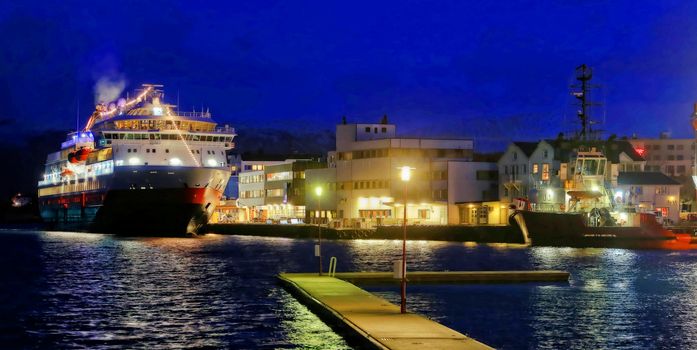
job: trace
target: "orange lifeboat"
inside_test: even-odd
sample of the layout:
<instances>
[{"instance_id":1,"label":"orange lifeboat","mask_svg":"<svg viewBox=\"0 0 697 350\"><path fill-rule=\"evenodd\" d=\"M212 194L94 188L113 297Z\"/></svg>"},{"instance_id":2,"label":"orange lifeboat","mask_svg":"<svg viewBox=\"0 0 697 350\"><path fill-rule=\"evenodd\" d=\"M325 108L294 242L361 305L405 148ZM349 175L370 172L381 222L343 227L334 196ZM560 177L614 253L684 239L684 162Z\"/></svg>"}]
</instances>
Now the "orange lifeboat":
<instances>
[{"instance_id":1,"label":"orange lifeboat","mask_svg":"<svg viewBox=\"0 0 697 350\"><path fill-rule=\"evenodd\" d=\"M69 176L74 174L74 172L69 169L67 169L67 168L63 170L60 175L63 177Z\"/></svg>"},{"instance_id":2,"label":"orange lifeboat","mask_svg":"<svg viewBox=\"0 0 697 350\"><path fill-rule=\"evenodd\" d=\"M76 157L78 161L86 161L89 154L91 151L91 149L87 148L83 148L76 152L75 153Z\"/></svg>"}]
</instances>

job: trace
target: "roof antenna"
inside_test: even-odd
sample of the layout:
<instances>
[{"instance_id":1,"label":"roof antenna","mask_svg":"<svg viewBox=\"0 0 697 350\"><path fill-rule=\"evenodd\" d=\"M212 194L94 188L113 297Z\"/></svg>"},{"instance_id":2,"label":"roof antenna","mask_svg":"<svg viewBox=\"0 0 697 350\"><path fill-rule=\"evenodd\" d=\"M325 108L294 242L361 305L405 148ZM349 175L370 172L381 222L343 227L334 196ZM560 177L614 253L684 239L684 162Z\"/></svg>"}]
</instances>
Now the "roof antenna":
<instances>
[{"instance_id":1,"label":"roof antenna","mask_svg":"<svg viewBox=\"0 0 697 350\"><path fill-rule=\"evenodd\" d=\"M76 132L79 132L80 127L79 124L80 106L80 98L78 94L77 99L76 117Z\"/></svg>"}]
</instances>

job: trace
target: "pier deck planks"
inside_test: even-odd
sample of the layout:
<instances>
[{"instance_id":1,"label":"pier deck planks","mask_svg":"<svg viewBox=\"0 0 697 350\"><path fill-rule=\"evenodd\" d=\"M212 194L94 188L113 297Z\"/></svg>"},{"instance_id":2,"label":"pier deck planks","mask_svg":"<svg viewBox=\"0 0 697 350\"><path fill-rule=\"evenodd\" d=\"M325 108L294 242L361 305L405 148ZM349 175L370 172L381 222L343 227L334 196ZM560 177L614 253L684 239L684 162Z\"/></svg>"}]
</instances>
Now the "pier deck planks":
<instances>
[{"instance_id":1,"label":"pier deck planks","mask_svg":"<svg viewBox=\"0 0 697 350\"><path fill-rule=\"evenodd\" d=\"M570 275L567 271L548 270L538 270L536 271L455 271L433 272L407 272L407 277L408 283L510 283L533 282L565 282L569 280ZM383 283L388 284L395 283L399 283L399 279L394 279L392 272L343 272L335 274L335 277L353 283Z\"/></svg>"},{"instance_id":2,"label":"pier deck planks","mask_svg":"<svg viewBox=\"0 0 697 350\"><path fill-rule=\"evenodd\" d=\"M341 279L313 274L298 274L287 273L279 275L279 279L302 301L313 310L319 310L318 314L330 318L332 322L337 323L352 330L355 336L360 337L377 348L386 349L491 349L490 347L438 323L413 313L401 314L399 307L356 286Z\"/></svg>"}]
</instances>

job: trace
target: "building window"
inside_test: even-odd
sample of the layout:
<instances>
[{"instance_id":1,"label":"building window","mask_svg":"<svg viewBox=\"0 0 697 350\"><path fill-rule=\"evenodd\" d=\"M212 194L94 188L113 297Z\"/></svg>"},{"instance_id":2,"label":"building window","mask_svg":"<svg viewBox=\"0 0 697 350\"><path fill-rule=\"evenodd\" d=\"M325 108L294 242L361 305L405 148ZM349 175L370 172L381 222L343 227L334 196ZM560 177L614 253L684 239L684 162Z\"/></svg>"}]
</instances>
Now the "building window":
<instances>
[{"instance_id":1,"label":"building window","mask_svg":"<svg viewBox=\"0 0 697 350\"><path fill-rule=\"evenodd\" d=\"M517 152L514 152L513 155L513 160L517 160Z\"/></svg>"},{"instance_id":2,"label":"building window","mask_svg":"<svg viewBox=\"0 0 697 350\"><path fill-rule=\"evenodd\" d=\"M675 145L669 144L668 146L667 144L667 149L669 150L673 150L675 149Z\"/></svg>"},{"instance_id":3,"label":"building window","mask_svg":"<svg viewBox=\"0 0 697 350\"><path fill-rule=\"evenodd\" d=\"M684 160L684 156L682 155L677 155L676 158L678 160Z\"/></svg>"},{"instance_id":4,"label":"building window","mask_svg":"<svg viewBox=\"0 0 697 350\"><path fill-rule=\"evenodd\" d=\"M670 160L675 160L675 156L673 155L668 155L667 158L667 160L672 161Z\"/></svg>"},{"instance_id":5,"label":"building window","mask_svg":"<svg viewBox=\"0 0 697 350\"><path fill-rule=\"evenodd\" d=\"M661 156L659 155L654 155L653 158L655 160L661 160Z\"/></svg>"},{"instance_id":6,"label":"building window","mask_svg":"<svg viewBox=\"0 0 697 350\"><path fill-rule=\"evenodd\" d=\"M656 150L660 150L661 146L660 148L660 145L656 144L657 145L653 145L653 149Z\"/></svg>"},{"instance_id":7,"label":"building window","mask_svg":"<svg viewBox=\"0 0 697 350\"><path fill-rule=\"evenodd\" d=\"M676 149L679 150L684 150L684 146L682 144L678 144Z\"/></svg>"},{"instance_id":8,"label":"building window","mask_svg":"<svg viewBox=\"0 0 697 350\"><path fill-rule=\"evenodd\" d=\"M545 181L549 180L549 163L543 163L542 166L542 171L541 180Z\"/></svg>"},{"instance_id":9,"label":"building window","mask_svg":"<svg viewBox=\"0 0 697 350\"><path fill-rule=\"evenodd\" d=\"M387 129L386 127L382 127L381 131L383 132L381 133L386 133Z\"/></svg>"},{"instance_id":10,"label":"building window","mask_svg":"<svg viewBox=\"0 0 697 350\"><path fill-rule=\"evenodd\" d=\"M504 174L507 175L508 175L508 167L506 164L504 167Z\"/></svg>"},{"instance_id":11,"label":"building window","mask_svg":"<svg viewBox=\"0 0 697 350\"><path fill-rule=\"evenodd\" d=\"M430 219L430 209L419 209L418 212L418 219Z\"/></svg>"},{"instance_id":12,"label":"building window","mask_svg":"<svg viewBox=\"0 0 697 350\"><path fill-rule=\"evenodd\" d=\"M532 167L532 172L533 174L537 174L539 170L538 167L539 167L537 163L534 163Z\"/></svg>"},{"instance_id":13,"label":"building window","mask_svg":"<svg viewBox=\"0 0 697 350\"><path fill-rule=\"evenodd\" d=\"M678 175L682 175L685 174L686 168L684 165L681 165L677 166L677 173Z\"/></svg>"},{"instance_id":14,"label":"building window","mask_svg":"<svg viewBox=\"0 0 697 350\"><path fill-rule=\"evenodd\" d=\"M543 154L544 158L548 158L548 150L544 150L544 153Z\"/></svg>"},{"instance_id":15,"label":"building window","mask_svg":"<svg viewBox=\"0 0 697 350\"><path fill-rule=\"evenodd\" d=\"M666 166L666 174L671 175L675 174L674 173L674 167L673 165L670 165Z\"/></svg>"},{"instance_id":16,"label":"building window","mask_svg":"<svg viewBox=\"0 0 697 350\"><path fill-rule=\"evenodd\" d=\"M370 131L370 127L365 127L365 132L369 133Z\"/></svg>"}]
</instances>

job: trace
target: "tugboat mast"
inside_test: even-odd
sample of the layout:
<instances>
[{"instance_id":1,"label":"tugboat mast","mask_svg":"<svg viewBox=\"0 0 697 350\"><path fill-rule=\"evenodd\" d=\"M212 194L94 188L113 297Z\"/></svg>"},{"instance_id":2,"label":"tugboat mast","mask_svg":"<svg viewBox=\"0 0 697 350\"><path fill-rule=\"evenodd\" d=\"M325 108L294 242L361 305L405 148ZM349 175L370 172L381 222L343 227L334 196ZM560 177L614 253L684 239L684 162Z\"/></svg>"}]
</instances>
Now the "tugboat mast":
<instances>
[{"instance_id":1,"label":"tugboat mast","mask_svg":"<svg viewBox=\"0 0 697 350\"><path fill-rule=\"evenodd\" d=\"M576 68L576 78L580 83L580 85L572 85L571 89L580 89L580 91L572 91L572 95L578 100L576 106L580 108L577 112L578 117L581 124L581 129L578 136L581 141L588 141L597 138L594 134L598 133L599 129L594 131L592 125L598 123L592 119L591 112L591 107L599 105L599 104L591 102L590 94L592 88L599 87L596 85L591 85L590 81L592 78L592 69L585 64L582 64Z\"/></svg>"}]
</instances>

